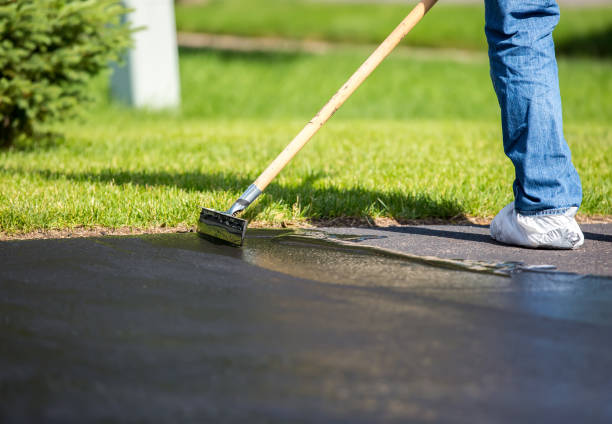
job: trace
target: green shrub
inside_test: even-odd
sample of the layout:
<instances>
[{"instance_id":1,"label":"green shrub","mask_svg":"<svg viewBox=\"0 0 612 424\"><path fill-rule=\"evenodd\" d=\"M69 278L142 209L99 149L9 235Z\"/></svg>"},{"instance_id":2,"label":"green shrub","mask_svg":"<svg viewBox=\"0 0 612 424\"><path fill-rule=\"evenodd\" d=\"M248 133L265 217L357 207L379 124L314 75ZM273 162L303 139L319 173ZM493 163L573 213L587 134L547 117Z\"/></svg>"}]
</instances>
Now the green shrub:
<instances>
[{"instance_id":1,"label":"green shrub","mask_svg":"<svg viewBox=\"0 0 612 424\"><path fill-rule=\"evenodd\" d=\"M120 17L128 11L115 0L0 0L0 147L10 145L18 138L35 134L43 123L72 117L78 110L78 106L87 99L87 81L101 70L108 67L109 61L118 59L120 54L130 43L130 30Z\"/></svg>"}]
</instances>

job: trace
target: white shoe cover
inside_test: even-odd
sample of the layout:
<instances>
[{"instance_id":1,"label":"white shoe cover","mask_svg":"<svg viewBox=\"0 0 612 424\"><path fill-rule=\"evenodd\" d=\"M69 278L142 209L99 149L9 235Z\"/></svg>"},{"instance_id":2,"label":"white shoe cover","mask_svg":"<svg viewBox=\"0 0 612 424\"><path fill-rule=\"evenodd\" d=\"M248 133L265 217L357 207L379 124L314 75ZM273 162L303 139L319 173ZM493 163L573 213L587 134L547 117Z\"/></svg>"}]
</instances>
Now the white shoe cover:
<instances>
[{"instance_id":1,"label":"white shoe cover","mask_svg":"<svg viewBox=\"0 0 612 424\"><path fill-rule=\"evenodd\" d=\"M528 216L519 214L514 207L514 202L511 202L499 212L490 225L490 232L493 239L506 244L537 248L562 249L576 249L584 243L584 238L583 234L574 218L578 208L572 207L563 214L551 215L542 215Z\"/></svg>"}]
</instances>

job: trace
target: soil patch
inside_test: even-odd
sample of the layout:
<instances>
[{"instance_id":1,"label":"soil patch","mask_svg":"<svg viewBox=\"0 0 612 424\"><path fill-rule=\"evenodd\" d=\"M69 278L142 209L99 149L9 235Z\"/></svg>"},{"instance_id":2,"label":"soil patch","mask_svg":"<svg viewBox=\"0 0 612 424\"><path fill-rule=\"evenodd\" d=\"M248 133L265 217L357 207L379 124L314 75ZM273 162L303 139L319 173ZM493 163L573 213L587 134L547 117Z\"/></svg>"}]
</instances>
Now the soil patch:
<instances>
[{"instance_id":1,"label":"soil patch","mask_svg":"<svg viewBox=\"0 0 612 424\"><path fill-rule=\"evenodd\" d=\"M469 224L484 225L489 225L493 217L467 217L462 214L449 219L439 218L413 219L377 218L365 217L342 217L310 220L306 221L284 221L273 223L262 221L249 221L249 228L325 228L334 227L357 228L382 228L406 225L465 225ZM0 241L15 240L76 238L87 237L177 233L195 232L195 226L182 225L173 227L155 227L141 228L123 227L117 228L95 227L91 228L85 227L78 227L66 229L42 230L32 232L8 234L0 230ZM581 224L605 224L612 223L612 216L603 215L585 216L578 215L576 220Z\"/></svg>"}]
</instances>

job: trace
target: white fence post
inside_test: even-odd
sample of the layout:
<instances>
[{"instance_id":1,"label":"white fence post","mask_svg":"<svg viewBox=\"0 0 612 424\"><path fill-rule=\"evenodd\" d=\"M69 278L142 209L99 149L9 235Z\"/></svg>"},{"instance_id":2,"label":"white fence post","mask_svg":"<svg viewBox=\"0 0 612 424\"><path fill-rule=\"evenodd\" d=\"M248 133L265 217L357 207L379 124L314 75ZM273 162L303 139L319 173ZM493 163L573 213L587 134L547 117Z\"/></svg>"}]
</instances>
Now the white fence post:
<instances>
[{"instance_id":1,"label":"white fence post","mask_svg":"<svg viewBox=\"0 0 612 424\"><path fill-rule=\"evenodd\" d=\"M111 89L114 97L134 106L154 109L177 108L180 104L180 88L178 66L178 56L176 36L176 29L173 0L123 0L127 7L134 10L125 18L131 22L133 27L145 27L133 34L134 46L126 53L125 64L121 67L115 66L111 82Z\"/></svg>"}]
</instances>

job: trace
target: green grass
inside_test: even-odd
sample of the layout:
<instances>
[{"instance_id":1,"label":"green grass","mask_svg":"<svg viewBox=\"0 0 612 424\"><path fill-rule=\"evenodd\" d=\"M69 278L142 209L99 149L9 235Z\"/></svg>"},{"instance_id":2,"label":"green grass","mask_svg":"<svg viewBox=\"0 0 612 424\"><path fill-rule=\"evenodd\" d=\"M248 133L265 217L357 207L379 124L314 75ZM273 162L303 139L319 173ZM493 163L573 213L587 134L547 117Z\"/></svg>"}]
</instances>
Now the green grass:
<instances>
[{"instance_id":1,"label":"green grass","mask_svg":"<svg viewBox=\"0 0 612 424\"><path fill-rule=\"evenodd\" d=\"M180 58L184 108L179 114L130 111L104 101L105 84L101 78L93 89L102 100L83 120L55 127L66 135L64 140L55 144L31 144L0 152L0 233L11 234L37 230L95 226L144 228L195 224L200 205L225 210L363 60L362 53L342 53L319 56L295 55L228 54L205 51L183 51ZM245 216L250 219L276 224L282 221L340 217L450 218L457 215L492 216L511 199L512 166L502 152L497 106L484 60L464 63L438 59L417 59L394 54L278 177ZM560 70L566 118L566 135L583 181L585 197L581 213L612 215L612 169L612 110L608 107L612 92L610 63L584 60L562 60Z\"/></svg>"},{"instance_id":2,"label":"green grass","mask_svg":"<svg viewBox=\"0 0 612 424\"><path fill-rule=\"evenodd\" d=\"M183 31L193 31L250 36L274 36L307 39L362 43L380 43L413 6L404 4L354 4L297 0L212 0L201 5L178 5L176 9L177 27ZM486 51L486 40L484 34L484 5L454 5L441 2L430 13L405 39L404 44L418 46L472 49ZM554 34L558 50L561 54L612 56L612 6L603 6L595 8L562 8L562 18Z\"/></svg>"},{"instance_id":3,"label":"green grass","mask_svg":"<svg viewBox=\"0 0 612 424\"><path fill-rule=\"evenodd\" d=\"M218 52L183 51L181 63L184 97L183 114L189 118L224 118L301 119L305 121L314 115L346 80L368 55L368 50L360 53L349 52L325 55L217 53ZM488 63L485 59L461 63L443 59L418 59L393 53L359 89L336 115L335 119L462 119L496 121L499 116L497 101L490 81ZM566 122L612 122L612 109L608 106L612 93L612 68L609 61L573 60L559 60L560 81Z\"/></svg>"}]
</instances>

